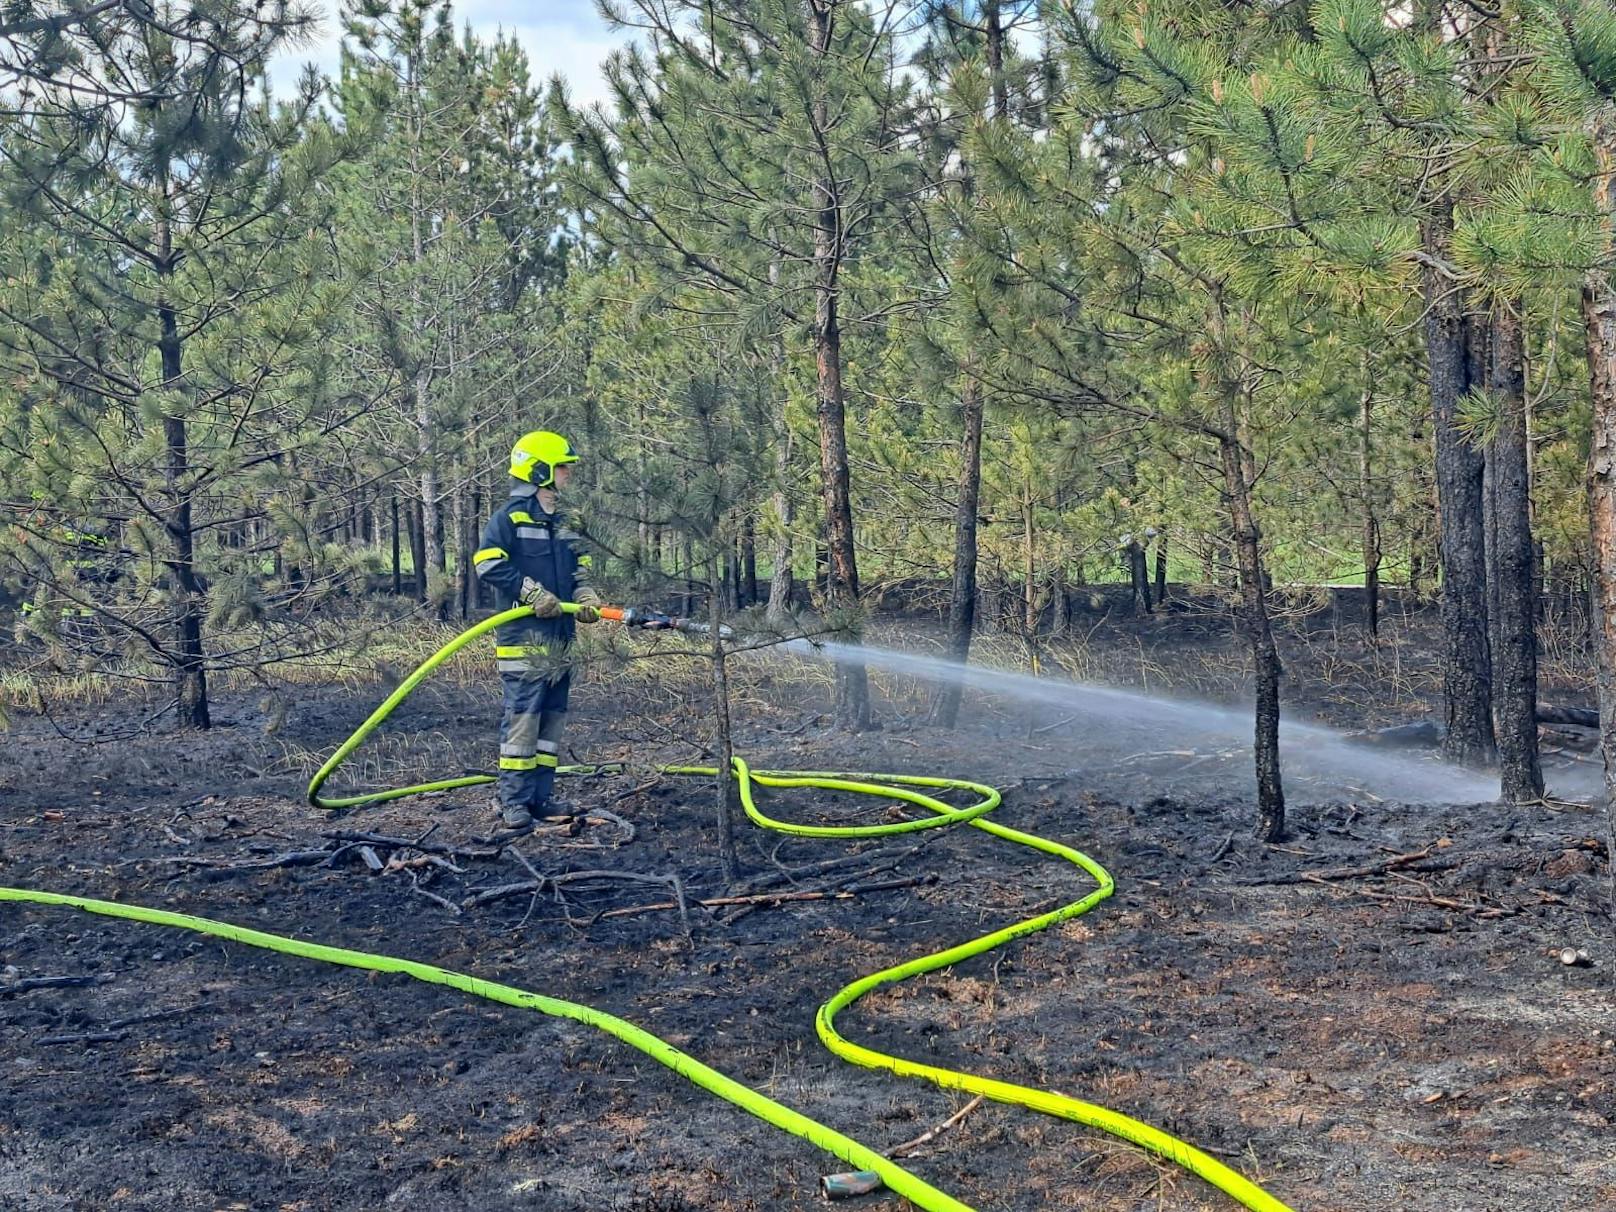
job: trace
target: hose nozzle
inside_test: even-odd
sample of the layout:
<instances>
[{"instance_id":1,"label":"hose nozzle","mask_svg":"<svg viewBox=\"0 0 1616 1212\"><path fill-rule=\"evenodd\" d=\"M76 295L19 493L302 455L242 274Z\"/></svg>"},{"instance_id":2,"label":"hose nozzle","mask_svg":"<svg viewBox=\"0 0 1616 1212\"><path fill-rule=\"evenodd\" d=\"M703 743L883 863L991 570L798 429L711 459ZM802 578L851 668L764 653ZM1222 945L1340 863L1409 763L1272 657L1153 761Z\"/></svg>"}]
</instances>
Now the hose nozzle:
<instances>
[{"instance_id":1,"label":"hose nozzle","mask_svg":"<svg viewBox=\"0 0 1616 1212\"><path fill-rule=\"evenodd\" d=\"M651 630L675 630L689 635L712 636L713 624L667 614L642 607L603 607L600 611L602 618L622 622L625 626ZM719 624L719 637L725 639L734 638L734 633L730 626Z\"/></svg>"}]
</instances>

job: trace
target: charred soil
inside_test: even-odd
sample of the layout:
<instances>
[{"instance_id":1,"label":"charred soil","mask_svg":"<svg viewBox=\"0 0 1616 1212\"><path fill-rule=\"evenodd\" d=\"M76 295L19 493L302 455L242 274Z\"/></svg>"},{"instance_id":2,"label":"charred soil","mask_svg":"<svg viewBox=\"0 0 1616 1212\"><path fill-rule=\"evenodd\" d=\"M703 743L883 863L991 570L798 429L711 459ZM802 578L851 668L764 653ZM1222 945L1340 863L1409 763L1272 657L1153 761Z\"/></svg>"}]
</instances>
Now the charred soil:
<instances>
[{"instance_id":1,"label":"charred soil","mask_svg":"<svg viewBox=\"0 0 1616 1212\"><path fill-rule=\"evenodd\" d=\"M874 1048L1092 1099L1166 1128L1235 1165L1300 1212L1388 1209L1457 1212L1616 1206L1616 1012L1603 824L1589 810L1344 800L1296 809L1285 845L1255 844L1252 805L1210 776L1197 785L1087 763L1083 732L1049 712L969 693L960 729L928 730L917 687L883 677L882 729L854 737L829 731L825 677L781 661L750 661L739 679L737 745L757 766L943 773L1004 787L998 820L1084 848L1114 873L1119 891L1088 916L945 972L876 992L841 1017L844 1033ZM1070 868L965 827L860 844L786 839L743 825L744 885L725 886L718 871L711 783L654 776L658 763L700 759L701 695L642 676L630 687L606 674L577 690L569 745L580 759L628 761L626 772L564 787L580 815L504 845L487 790L428 796L334 817L301 802L309 767L366 717L382 688L303 688L283 714L233 694L209 735L119 735L134 708L99 706L18 719L0 741L0 882L169 908L340 946L406 956L611 1010L870 1146L886 1150L950 1116L965 1098L837 1061L814 1038L814 1009L852 977L1079 898L1089 887ZM48 1210L463 1208L737 1212L818 1207L817 1177L844 1165L710 1097L626 1047L579 1027L401 978L366 974L76 911L0 906L0 1208ZM982 1105L908 1163L930 1181L982 1210L1233 1208L1198 1180L1113 1139L1015 1108ZM489 763L497 708L494 692L443 683L412 698L354 770L356 781L391 784ZM1238 646L1214 620L1172 615L1091 629L1088 638L1193 683L1199 668L1238 694ZM1287 631L1288 684L1314 714L1353 727L1388 722L1322 666L1344 650L1316 621ZM766 797L772 815L831 822L882 819L887 808L781 792ZM598 870L680 877L691 928L669 904L672 885L563 877ZM896 885L839 897L701 907L699 899ZM472 903L481 893L527 882L540 887ZM1586 950L1589 963L1561 964L1562 947Z\"/></svg>"}]
</instances>

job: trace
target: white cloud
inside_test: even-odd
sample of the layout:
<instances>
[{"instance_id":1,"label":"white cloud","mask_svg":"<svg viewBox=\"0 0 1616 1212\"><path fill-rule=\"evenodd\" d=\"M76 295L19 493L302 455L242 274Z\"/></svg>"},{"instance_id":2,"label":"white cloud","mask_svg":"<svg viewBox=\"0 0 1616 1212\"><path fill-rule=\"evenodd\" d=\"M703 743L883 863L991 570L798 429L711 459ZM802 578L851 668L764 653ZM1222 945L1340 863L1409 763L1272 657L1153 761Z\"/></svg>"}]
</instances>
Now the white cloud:
<instances>
[{"instance_id":1,"label":"white cloud","mask_svg":"<svg viewBox=\"0 0 1616 1212\"><path fill-rule=\"evenodd\" d=\"M534 85L543 88L554 73L565 77L573 104L588 104L608 97L600 66L611 51L629 40L626 34L609 29L590 5L577 0L469 0L452 10L457 29L469 24L479 36L491 37L501 30L516 37L529 54ZM290 93L305 63L313 63L321 73L334 77L339 65L340 29L335 4L327 4L317 35L310 44L283 53L271 65L272 86L277 93Z\"/></svg>"}]
</instances>

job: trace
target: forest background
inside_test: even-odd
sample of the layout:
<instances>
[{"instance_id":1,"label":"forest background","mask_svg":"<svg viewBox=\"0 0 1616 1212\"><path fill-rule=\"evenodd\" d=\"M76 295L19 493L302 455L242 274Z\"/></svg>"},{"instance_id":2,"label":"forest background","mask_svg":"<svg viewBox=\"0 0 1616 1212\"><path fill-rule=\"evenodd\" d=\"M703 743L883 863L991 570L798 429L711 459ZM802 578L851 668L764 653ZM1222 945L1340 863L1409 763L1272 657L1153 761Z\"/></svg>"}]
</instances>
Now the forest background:
<instances>
[{"instance_id":1,"label":"forest background","mask_svg":"<svg viewBox=\"0 0 1616 1212\"><path fill-rule=\"evenodd\" d=\"M1391 585L1441 601L1446 752L1457 761L1499 762L1509 799L1538 799L1537 630L1544 600L1590 601L1603 720L1616 720L1616 293L1610 172L1616 167L1616 12L1581 0L1069 3L793 0L611 0L601 16L627 40L602 66L607 101L575 105L564 80L537 81L517 40L460 29L448 3L372 0L340 10L340 66L271 91L266 73L317 29L317 14L287 0L8 0L0 10L0 578L21 642L40 642L56 662L156 683L183 726L209 725L208 677L246 668L258 676L350 650L366 632L341 605L390 589L430 616L468 618L480 605L469 565L481 520L505 494L504 457L517 434L541 426L570 433L586 455L576 503L615 597L693 603L704 590L785 630L802 609L849 628L889 592L947 602L947 648L962 658L984 620L1036 642L1071 626L1075 592L1096 580L1192 582L1225 595L1252 653L1261 832L1283 830L1274 593L1292 585ZM862 668L844 662L836 691L841 723L862 728L871 708Z\"/></svg>"}]
</instances>

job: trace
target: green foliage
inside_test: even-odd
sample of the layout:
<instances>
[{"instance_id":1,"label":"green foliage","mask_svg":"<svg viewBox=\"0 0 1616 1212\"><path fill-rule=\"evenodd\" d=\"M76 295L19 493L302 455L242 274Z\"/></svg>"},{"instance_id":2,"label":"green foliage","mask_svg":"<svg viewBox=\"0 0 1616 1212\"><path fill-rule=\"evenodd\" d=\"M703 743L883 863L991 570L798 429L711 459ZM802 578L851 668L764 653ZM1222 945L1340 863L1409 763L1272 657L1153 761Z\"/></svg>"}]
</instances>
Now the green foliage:
<instances>
[{"instance_id":1,"label":"green foliage","mask_svg":"<svg viewBox=\"0 0 1616 1212\"><path fill-rule=\"evenodd\" d=\"M825 531L820 440L828 359L842 375L858 558L867 582L945 582L953 563L964 401L987 400L978 540L985 577L1037 602L1053 584L1116 576L1119 535L1163 530L1177 572L1229 583L1226 445L1242 453L1268 562L1280 581L1361 577L1364 513L1375 511L1390 570L1430 566L1434 541L1423 337L1428 288L1525 316L1537 519L1551 565L1575 568L1585 557L1581 486L1589 406L1578 291L1613 269L1597 139L1616 122L1616 11L1587 0L1520 0L1501 9L1356 0L1244 7L1189 0L929 5L900 37L867 6L782 0L621 0L608 11L641 33L607 63L610 104L589 111L540 93L515 42L460 33L444 0L364 0L343 13L344 61L322 114L311 91L278 106L254 100L258 62L300 19L285 7L255 17L220 2L195 10L222 26L247 65L232 74L184 39L134 38L126 10L28 49L34 82L115 56L131 95L54 93L1 128L0 473L7 485L0 580L9 596L58 609L88 598L125 624L120 643L173 647L176 509L192 509L203 618L217 631L272 630L389 566L390 505L422 513L422 567L439 605L453 598L469 531L503 490L503 452L523 429L561 427L583 448L577 498L616 596L664 596L741 559L812 578ZM1475 441L1495 432L1500 401L1480 391L1460 411ZM118 553L77 560L81 530L104 531ZM1453 238L1434 252L1426 235L1434 214L1453 215ZM183 334L182 372L174 372L164 312ZM186 463L175 468L173 426L186 431ZM8 20L60 10L28 0ZM989 15L1017 35L992 42ZM840 344L824 341L832 301Z\"/></svg>"}]
</instances>

